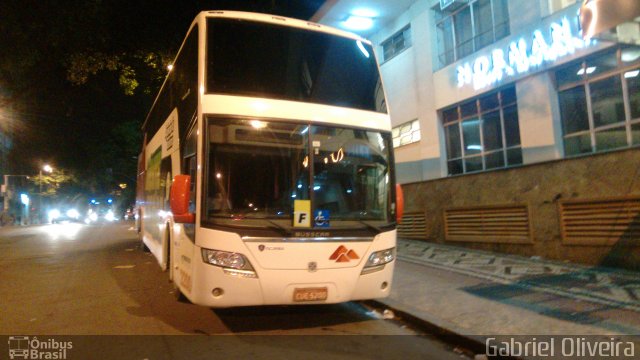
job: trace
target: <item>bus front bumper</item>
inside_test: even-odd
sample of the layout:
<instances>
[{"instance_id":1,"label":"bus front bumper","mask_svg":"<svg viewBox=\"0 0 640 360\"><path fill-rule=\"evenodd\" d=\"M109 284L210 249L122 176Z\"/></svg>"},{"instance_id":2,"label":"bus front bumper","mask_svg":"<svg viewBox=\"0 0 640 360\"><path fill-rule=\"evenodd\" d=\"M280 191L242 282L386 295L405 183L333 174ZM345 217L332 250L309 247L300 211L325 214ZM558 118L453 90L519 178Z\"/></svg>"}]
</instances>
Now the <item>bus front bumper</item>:
<instances>
[{"instance_id":1,"label":"bus front bumper","mask_svg":"<svg viewBox=\"0 0 640 360\"><path fill-rule=\"evenodd\" d=\"M194 304L218 308L244 306L269 305L287 305L328 304L387 297L390 292L395 260L374 272L362 274L362 267L317 270L312 272L308 270L269 270L261 269L257 271L258 278L245 277L238 274L226 272L222 268L201 262L195 266L192 280L201 286L194 286L191 293L184 293Z\"/></svg>"}]
</instances>

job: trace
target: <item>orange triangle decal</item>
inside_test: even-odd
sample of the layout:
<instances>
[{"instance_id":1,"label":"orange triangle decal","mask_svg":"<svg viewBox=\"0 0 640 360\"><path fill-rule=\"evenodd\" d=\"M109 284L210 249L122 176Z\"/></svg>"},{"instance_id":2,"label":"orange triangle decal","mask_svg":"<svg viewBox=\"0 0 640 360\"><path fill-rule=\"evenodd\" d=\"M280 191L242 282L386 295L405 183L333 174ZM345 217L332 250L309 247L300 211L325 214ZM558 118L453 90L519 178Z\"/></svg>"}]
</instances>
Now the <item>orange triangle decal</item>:
<instances>
[{"instance_id":1,"label":"orange triangle decal","mask_svg":"<svg viewBox=\"0 0 640 360\"><path fill-rule=\"evenodd\" d=\"M355 251L353 250L349 250L349 252L347 254L348 257L353 260L358 259L359 259L359 257Z\"/></svg>"},{"instance_id":2,"label":"orange triangle decal","mask_svg":"<svg viewBox=\"0 0 640 360\"><path fill-rule=\"evenodd\" d=\"M349 262L350 260L345 254L341 254L336 261L338 263Z\"/></svg>"},{"instance_id":3,"label":"orange triangle decal","mask_svg":"<svg viewBox=\"0 0 640 360\"><path fill-rule=\"evenodd\" d=\"M341 246L338 247L330 257L329 260L335 260L339 258L339 257L347 252L347 248L341 245Z\"/></svg>"}]
</instances>

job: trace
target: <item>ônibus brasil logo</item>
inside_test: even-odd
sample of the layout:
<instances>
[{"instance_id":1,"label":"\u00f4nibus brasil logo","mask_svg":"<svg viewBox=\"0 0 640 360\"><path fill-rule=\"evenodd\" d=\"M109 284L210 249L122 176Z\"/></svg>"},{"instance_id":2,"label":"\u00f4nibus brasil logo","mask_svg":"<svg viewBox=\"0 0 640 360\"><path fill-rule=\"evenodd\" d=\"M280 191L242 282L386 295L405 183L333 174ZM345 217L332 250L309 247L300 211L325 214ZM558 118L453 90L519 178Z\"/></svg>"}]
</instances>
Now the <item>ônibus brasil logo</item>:
<instances>
[{"instance_id":1,"label":"\u00f4nibus brasil logo","mask_svg":"<svg viewBox=\"0 0 640 360\"><path fill-rule=\"evenodd\" d=\"M59 341L50 338L45 340L41 340L36 337L22 336L10 336L8 341L9 355L9 359L27 359L31 360L50 359L67 359L68 351L74 347L71 341Z\"/></svg>"}]
</instances>

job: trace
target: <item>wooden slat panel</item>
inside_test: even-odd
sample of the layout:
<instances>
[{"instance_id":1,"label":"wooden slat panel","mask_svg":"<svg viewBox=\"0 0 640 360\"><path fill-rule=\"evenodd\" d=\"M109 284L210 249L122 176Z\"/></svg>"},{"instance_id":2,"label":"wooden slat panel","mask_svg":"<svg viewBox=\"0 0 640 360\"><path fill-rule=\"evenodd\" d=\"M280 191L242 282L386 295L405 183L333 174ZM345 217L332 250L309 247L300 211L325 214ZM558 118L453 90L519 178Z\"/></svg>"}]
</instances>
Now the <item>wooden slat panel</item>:
<instances>
[{"instance_id":1,"label":"wooden slat panel","mask_svg":"<svg viewBox=\"0 0 640 360\"><path fill-rule=\"evenodd\" d=\"M531 243L531 235L528 209L526 205L511 205L461 208L447 209L444 212L445 230L445 240L452 241L491 242L526 243Z\"/></svg>"},{"instance_id":2,"label":"wooden slat panel","mask_svg":"<svg viewBox=\"0 0 640 360\"><path fill-rule=\"evenodd\" d=\"M563 243L579 245L612 245L622 238L638 238L640 234L640 196L630 196L629 197L610 199L597 199L571 200L560 202L559 207L561 231Z\"/></svg>"},{"instance_id":3,"label":"wooden slat panel","mask_svg":"<svg viewBox=\"0 0 640 360\"><path fill-rule=\"evenodd\" d=\"M426 220L424 212L410 212L403 214L402 222L398 226L397 230L398 236L402 238L421 239L426 239Z\"/></svg>"}]
</instances>

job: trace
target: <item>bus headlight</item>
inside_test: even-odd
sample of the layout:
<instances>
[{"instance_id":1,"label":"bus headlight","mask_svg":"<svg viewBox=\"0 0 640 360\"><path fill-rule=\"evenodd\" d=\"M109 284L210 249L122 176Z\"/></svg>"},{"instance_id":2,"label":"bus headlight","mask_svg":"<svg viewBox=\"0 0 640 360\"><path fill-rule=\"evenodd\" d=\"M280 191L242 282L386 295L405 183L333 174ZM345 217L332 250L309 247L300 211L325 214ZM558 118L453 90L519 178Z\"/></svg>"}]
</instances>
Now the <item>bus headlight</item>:
<instances>
[{"instance_id":1,"label":"bus headlight","mask_svg":"<svg viewBox=\"0 0 640 360\"><path fill-rule=\"evenodd\" d=\"M245 256L239 253L230 252L206 249L204 247L202 250L202 257L204 262L213 265L225 268L254 272L253 268L248 260Z\"/></svg>"},{"instance_id":2,"label":"bus headlight","mask_svg":"<svg viewBox=\"0 0 640 360\"><path fill-rule=\"evenodd\" d=\"M395 259L395 248L390 248L372 253L369 257L366 264L362 271L362 274L366 274L378 271L383 269L385 265Z\"/></svg>"}]
</instances>

